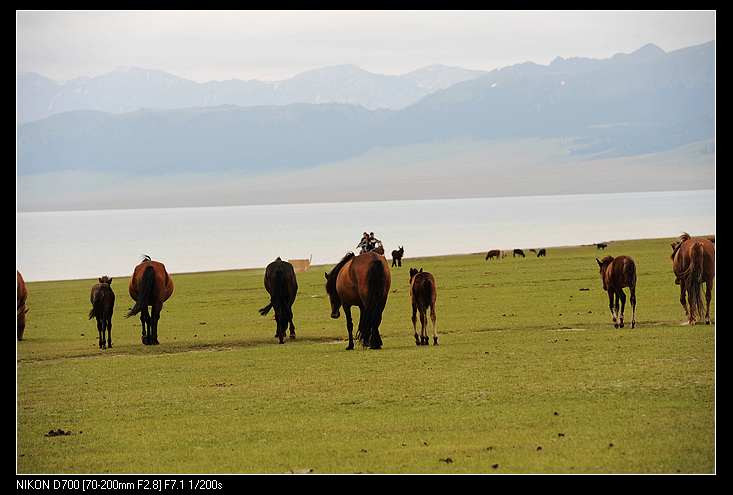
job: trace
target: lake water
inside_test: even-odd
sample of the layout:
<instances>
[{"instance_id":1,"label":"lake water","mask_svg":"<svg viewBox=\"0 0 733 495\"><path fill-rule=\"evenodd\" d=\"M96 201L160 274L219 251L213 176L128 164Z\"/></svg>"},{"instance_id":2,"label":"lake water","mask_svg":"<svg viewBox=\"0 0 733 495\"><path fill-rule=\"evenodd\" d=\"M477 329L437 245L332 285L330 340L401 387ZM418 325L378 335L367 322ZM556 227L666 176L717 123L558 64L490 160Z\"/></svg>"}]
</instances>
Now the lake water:
<instances>
[{"instance_id":1,"label":"lake water","mask_svg":"<svg viewBox=\"0 0 733 495\"><path fill-rule=\"evenodd\" d=\"M683 230L695 235L716 233L714 190L692 191L426 200L157 209L33 212L17 214L17 266L27 281L95 278L102 275L129 276L143 253L163 262L170 273L263 267L275 258L313 258L313 264L333 264L357 244L363 231L372 231L384 242L387 253L404 244L406 257L467 253L498 249L545 247L593 243L610 240L678 236Z\"/></svg>"}]
</instances>

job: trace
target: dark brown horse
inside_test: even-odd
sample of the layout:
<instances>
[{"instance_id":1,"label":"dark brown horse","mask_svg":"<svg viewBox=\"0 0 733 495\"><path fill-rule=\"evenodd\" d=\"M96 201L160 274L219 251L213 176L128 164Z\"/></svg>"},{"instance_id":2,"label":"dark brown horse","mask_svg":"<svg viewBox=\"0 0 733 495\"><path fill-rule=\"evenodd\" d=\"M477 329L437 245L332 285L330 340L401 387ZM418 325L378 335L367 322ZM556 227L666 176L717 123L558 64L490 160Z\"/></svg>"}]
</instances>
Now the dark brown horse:
<instances>
[{"instance_id":1,"label":"dark brown horse","mask_svg":"<svg viewBox=\"0 0 733 495\"><path fill-rule=\"evenodd\" d=\"M349 342L346 350L354 349L353 336L353 325L351 313L351 306L359 306L360 314L357 336L364 346L368 346L373 349L378 349L382 347L382 341L379 331L379 327L387 300L391 283L391 274L385 258L371 251L356 256L352 253L348 253L330 272L325 274L326 282L326 290L329 296L331 307L331 317L335 319L340 316L339 308L343 306L346 319Z\"/></svg>"},{"instance_id":2,"label":"dark brown horse","mask_svg":"<svg viewBox=\"0 0 733 495\"><path fill-rule=\"evenodd\" d=\"M98 279L98 283L91 288L90 300L92 307L89 313L89 319L96 318L97 326L99 337L99 349L112 348L111 329L112 331L112 320L115 298L114 292L111 287L112 277L104 276ZM105 332L106 334L106 344L105 341Z\"/></svg>"},{"instance_id":3,"label":"dark brown horse","mask_svg":"<svg viewBox=\"0 0 733 495\"><path fill-rule=\"evenodd\" d=\"M537 257L546 257L546 249L544 248L540 248L536 253Z\"/></svg>"},{"instance_id":4,"label":"dark brown horse","mask_svg":"<svg viewBox=\"0 0 733 495\"><path fill-rule=\"evenodd\" d=\"M139 313L142 326L142 344L147 345L155 345L159 344L157 336L158 323L163 304L173 294L174 288L173 281L162 263L153 260L145 254L143 261L135 267L129 286L129 294L136 303L125 316L128 318ZM147 311L149 305L152 309L151 314Z\"/></svg>"},{"instance_id":5,"label":"dark brown horse","mask_svg":"<svg viewBox=\"0 0 733 495\"><path fill-rule=\"evenodd\" d=\"M404 253L404 247L400 246L398 250L393 250L392 253L392 267L396 266L401 267L402 265L402 260Z\"/></svg>"},{"instance_id":6,"label":"dark brown horse","mask_svg":"<svg viewBox=\"0 0 733 495\"><path fill-rule=\"evenodd\" d=\"M17 279L17 290L16 294L17 298L17 310L16 314L17 338L18 342L22 340L25 328L25 316L28 311L26 304L28 293L24 280L21 274L16 269Z\"/></svg>"},{"instance_id":7,"label":"dark brown horse","mask_svg":"<svg viewBox=\"0 0 733 495\"><path fill-rule=\"evenodd\" d=\"M524 258L525 256L523 250L519 249L514 249L513 252L513 257L520 256Z\"/></svg>"},{"instance_id":8,"label":"dark brown horse","mask_svg":"<svg viewBox=\"0 0 733 495\"><path fill-rule=\"evenodd\" d=\"M632 306L632 322L631 327L635 329L635 316L636 298L635 293L636 279L636 268L635 263L631 257L621 255L615 258L611 256L607 256L600 260L596 259L600 269L600 274L604 290L608 292L609 302L609 306L614 324L615 328L624 328L624 313L626 298L622 288L628 287L630 295L630 302ZM621 303L620 313L619 310L619 299Z\"/></svg>"},{"instance_id":9,"label":"dark brown horse","mask_svg":"<svg viewBox=\"0 0 733 495\"><path fill-rule=\"evenodd\" d=\"M285 340L285 331L289 325L290 339L296 339L295 327L293 323L293 319L292 306L297 295L298 287L295 272L293 266L288 262L282 260L278 257L266 267L264 279L264 285L266 290L270 296L270 302L258 311L263 316L269 313L271 308L274 308L276 324L276 331L275 338L279 338L279 343L283 344Z\"/></svg>"},{"instance_id":10,"label":"dark brown horse","mask_svg":"<svg viewBox=\"0 0 733 495\"><path fill-rule=\"evenodd\" d=\"M605 250L605 248L609 245L606 243L597 243L596 246L597 249L600 250Z\"/></svg>"},{"instance_id":11,"label":"dark brown horse","mask_svg":"<svg viewBox=\"0 0 733 495\"><path fill-rule=\"evenodd\" d=\"M486 255L485 260L487 260L495 258L499 259L501 254L500 250L489 250Z\"/></svg>"},{"instance_id":12,"label":"dark brown horse","mask_svg":"<svg viewBox=\"0 0 733 495\"><path fill-rule=\"evenodd\" d=\"M673 268L676 278L675 283L680 285L680 302L684 309L690 325L694 325L697 319L703 318L701 289L702 281L706 286L706 307L705 320L706 324L710 324L710 305L715 273L715 246L709 239L692 237L684 232L680 237L678 242L672 244L673 251L672 256ZM685 292L689 299L689 310L688 310L685 298Z\"/></svg>"},{"instance_id":13,"label":"dark brown horse","mask_svg":"<svg viewBox=\"0 0 733 495\"><path fill-rule=\"evenodd\" d=\"M434 345L438 345L438 340L435 307L435 303L437 295L437 287L433 275L420 269L410 268L410 292L412 307L412 321L416 345L429 345L429 338L427 332L427 310L430 309L430 317L433 329L433 339ZM419 338L416 329L416 314L419 310L420 315L421 331Z\"/></svg>"}]
</instances>

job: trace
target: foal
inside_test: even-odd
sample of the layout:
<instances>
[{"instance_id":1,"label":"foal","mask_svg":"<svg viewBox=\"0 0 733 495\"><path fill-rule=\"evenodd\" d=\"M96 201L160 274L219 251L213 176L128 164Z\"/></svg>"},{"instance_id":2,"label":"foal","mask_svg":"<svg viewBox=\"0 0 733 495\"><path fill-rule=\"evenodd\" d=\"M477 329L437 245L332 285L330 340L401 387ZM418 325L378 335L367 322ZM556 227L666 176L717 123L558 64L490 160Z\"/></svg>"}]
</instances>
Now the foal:
<instances>
[{"instance_id":1,"label":"foal","mask_svg":"<svg viewBox=\"0 0 733 495\"><path fill-rule=\"evenodd\" d=\"M92 308L89 312L89 319L96 318L99 337L99 348L104 349L107 347L112 348L111 329L112 331L112 319L114 306L115 296L111 287L112 277L104 276L98 279L99 283L95 284L91 290L90 301L92 304ZM105 331L107 335L107 342L105 346Z\"/></svg>"},{"instance_id":2,"label":"foal","mask_svg":"<svg viewBox=\"0 0 733 495\"><path fill-rule=\"evenodd\" d=\"M619 256L615 258L611 256L607 256L600 260L596 259L600 269L600 274L603 285L603 289L608 292L610 309L615 328L623 328L624 311L626 299L623 288L628 286L630 294L630 300L632 307L632 330L635 326L635 313L636 299L635 295L636 277L636 270L635 263L631 257L625 256ZM621 302L620 314L619 311L619 299Z\"/></svg>"},{"instance_id":3,"label":"foal","mask_svg":"<svg viewBox=\"0 0 733 495\"><path fill-rule=\"evenodd\" d=\"M432 322L433 330L433 339L434 345L438 345L438 340L435 307L435 303L437 294L437 288L433 275L420 269L410 268L410 291L412 306L412 319L414 334L416 345L429 345L429 338L427 334L427 309L430 308L430 318ZM421 332L419 339L416 329L416 314L419 309L420 314Z\"/></svg>"}]
</instances>

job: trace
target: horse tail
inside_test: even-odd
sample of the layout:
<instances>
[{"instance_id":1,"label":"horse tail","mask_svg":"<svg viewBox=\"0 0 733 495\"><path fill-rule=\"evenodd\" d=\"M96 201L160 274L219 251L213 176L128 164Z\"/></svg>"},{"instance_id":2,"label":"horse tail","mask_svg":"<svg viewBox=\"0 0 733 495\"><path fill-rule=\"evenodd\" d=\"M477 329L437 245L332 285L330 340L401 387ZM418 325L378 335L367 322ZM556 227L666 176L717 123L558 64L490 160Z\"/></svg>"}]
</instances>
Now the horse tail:
<instances>
[{"instance_id":1,"label":"horse tail","mask_svg":"<svg viewBox=\"0 0 733 495\"><path fill-rule=\"evenodd\" d=\"M626 282L629 287L634 287L635 289L637 279L636 268L635 263L631 260L625 264L624 269Z\"/></svg>"},{"instance_id":2,"label":"horse tail","mask_svg":"<svg viewBox=\"0 0 733 495\"><path fill-rule=\"evenodd\" d=\"M377 329L384 309L385 289L386 278L382 264L380 260L373 260L369 268L367 274L367 283L368 295L364 311L363 325L361 325L357 332L357 339L360 339L363 345L367 346L370 344L373 331Z\"/></svg>"},{"instance_id":3,"label":"horse tail","mask_svg":"<svg viewBox=\"0 0 733 495\"><path fill-rule=\"evenodd\" d=\"M136 314L140 313L143 307L148 305L147 303L151 296L155 286L155 272L153 266L149 266L145 268L142 278L141 285L138 295L138 298L134 306L130 309L126 315L126 319Z\"/></svg>"},{"instance_id":4,"label":"horse tail","mask_svg":"<svg viewBox=\"0 0 733 495\"><path fill-rule=\"evenodd\" d=\"M690 316L695 317L703 318L703 304L701 287L703 279L703 267L704 253L702 243L696 242L691 249L691 258L689 274L686 280L690 302Z\"/></svg>"}]
</instances>

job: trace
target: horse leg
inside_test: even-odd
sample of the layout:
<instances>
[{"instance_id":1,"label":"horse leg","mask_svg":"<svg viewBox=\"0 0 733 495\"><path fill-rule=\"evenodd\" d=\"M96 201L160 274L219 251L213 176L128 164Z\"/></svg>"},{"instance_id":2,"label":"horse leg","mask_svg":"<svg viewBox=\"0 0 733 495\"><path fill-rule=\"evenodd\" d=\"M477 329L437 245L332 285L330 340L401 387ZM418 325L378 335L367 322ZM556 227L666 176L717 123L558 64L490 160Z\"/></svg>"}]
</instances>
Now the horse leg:
<instances>
[{"instance_id":1,"label":"horse leg","mask_svg":"<svg viewBox=\"0 0 733 495\"><path fill-rule=\"evenodd\" d=\"M626 296L623 290L624 289L619 289L618 292L617 297L620 299L621 303L621 308L619 316L619 327L622 328L624 327L624 312L625 308Z\"/></svg>"},{"instance_id":2,"label":"horse leg","mask_svg":"<svg viewBox=\"0 0 733 495\"><path fill-rule=\"evenodd\" d=\"M159 321L162 308L162 303L158 302L152 306L152 328L151 345L158 345L159 343L157 336L158 321Z\"/></svg>"},{"instance_id":3,"label":"horse leg","mask_svg":"<svg viewBox=\"0 0 733 495\"><path fill-rule=\"evenodd\" d=\"M618 328L618 323L617 321L620 314L619 310L620 308L620 304L619 295L617 291L614 295L614 299L615 319L614 318L615 323L614 324L615 328Z\"/></svg>"},{"instance_id":4,"label":"horse leg","mask_svg":"<svg viewBox=\"0 0 733 495\"><path fill-rule=\"evenodd\" d=\"M140 318L142 326L142 343L145 345L149 345L150 341L150 316L148 312L148 307L144 304L141 309ZM147 326L147 332L146 329L146 324Z\"/></svg>"},{"instance_id":5,"label":"horse leg","mask_svg":"<svg viewBox=\"0 0 733 495\"><path fill-rule=\"evenodd\" d=\"M632 316L631 329L635 328L635 309L636 305L635 286L632 286L629 288L630 292L630 301L632 308Z\"/></svg>"},{"instance_id":6,"label":"horse leg","mask_svg":"<svg viewBox=\"0 0 733 495\"><path fill-rule=\"evenodd\" d=\"M417 346L421 345L421 341L419 337L418 336L416 329L416 324L417 318L416 316L417 312L417 308L415 304L413 302L412 307L412 314L411 319L413 326L414 335L415 341Z\"/></svg>"},{"instance_id":7,"label":"horse leg","mask_svg":"<svg viewBox=\"0 0 733 495\"><path fill-rule=\"evenodd\" d=\"M680 280L680 302L682 305L685 312L686 317L689 317L689 313L686 301L686 288L684 280Z\"/></svg>"},{"instance_id":8,"label":"horse leg","mask_svg":"<svg viewBox=\"0 0 733 495\"><path fill-rule=\"evenodd\" d=\"M712 294L712 281L708 280L706 283L706 310L705 321L708 325L711 323L710 318L710 305Z\"/></svg>"},{"instance_id":9,"label":"horse leg","mask_svg":"<svg viewBox=\"0 0 733 495\"><path fill-rule=\"evenodd\" d=\"M99 337L98 340L98 344L100 349L104 349L105 347L104 330L104 323L102 319L98 315L96 318Z\"/></svg>"},{"instance_id":10,"label":"horse leg","mask_svg":"<svg viewBox=\"0 0 733 495\"><path fill-rule=\"evenodd\" d=\"M428 346L429 342L427 335L426 327L427 321L427 317L425 309L421 307L419 313L420 313L421 333L420 332L421 343Z\"/></svg>"},{"instance_id":11,"label":"horse leg","mask_svg":"<svg viewBox=\"0 0 733 495\"><path fill-rule=\"evenodd\" d=\"M112 348L112 341L111 337L112 325L112 316L108 314L106 323L107 329L107 346L108 348Z\"/></svg>"},{"instance_id":12,"label":"horse leg","mask_svg":"<svg viewBox=\"0 0 733 495\"><path fill-rule=\"evenodd\" d=\"M608 290L609 303L609 307L614 325L616 327L617 327L616 320L616 315L614 312L614 303L613 299L614 297L614 293L610 290Z\"/></svg>"},{"instance_id":13,"label":"horse leg","mask_svg":"<svg viewBox=\"0 0 733 495\"><path fill-rule=\"evenodd\" d=\"M384 308L382 306L382 310L377 312L377 314L373 323L373 327L371 329L370 345L369 346L370 349L381 349L383 343L379 331L379 327L381 323L382 317L382 312Z\"/></svg>"},{"instance_id":14,"label":"horse leg","mask_svg":"<svg viewBox=\"0 0 733 495\"><path fill-rule=\"evenodd\" d=\"M346 350L354 350L353 331L353 323L351 311L351 306L347 305L343 305L344 315L345 313L348 335L348 345Z\"/></svg>"},{"instance_id":15,"label":"horse leg","mask_svg":"<svg viewBox=\"0 0 733 495\"><path fill-rule=\"evenodd\" d=\"M295 325L294 325L292 316L291 315L289 322L289 331L291 341L296 339Z\"/></svg>"},{"instance_id":16,"label":"horse leg","mask_svg":"<svg viewBox=\"0 0 733 495\"><path fill-rule=\"evenodd\" d=\"M431 313L430 317L432 322L433 330L433 339L434 345L438 345L438 340L437 327L435 309L435 305L431 303L430 308Z\"/></svg>"},{"instance_id":17,"label":"horse leg","mask_svg":"<svg viewBox=\"0 0 733 495\"><path fill-rule=\"evenodd\" d=\"M401 267L402 266L401 259L400 257L398 260L398 267Z\"/></svg>"}]
</instances>

